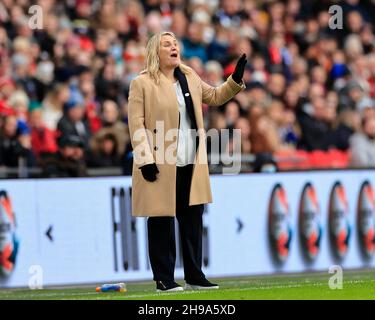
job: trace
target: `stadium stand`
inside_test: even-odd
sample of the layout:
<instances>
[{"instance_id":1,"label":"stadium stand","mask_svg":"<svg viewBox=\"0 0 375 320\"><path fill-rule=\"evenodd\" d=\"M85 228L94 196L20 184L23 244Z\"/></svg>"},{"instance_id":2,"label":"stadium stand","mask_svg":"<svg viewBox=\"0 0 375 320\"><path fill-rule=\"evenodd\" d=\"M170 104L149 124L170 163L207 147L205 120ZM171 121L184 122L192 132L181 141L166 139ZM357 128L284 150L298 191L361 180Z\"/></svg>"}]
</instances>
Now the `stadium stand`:
<instances>
[{"instance_id":1,"label":"stadium stand","mask_svg":"<svg viewBox=\"0 0 375 320\"><path fill-rule=\"evenodd\" d=\"M85 174L94 168L131 175L132 153L127 124L127 99L130 81L143 69L145 44L150 34L165 30L172 30L180 41L183 61L189 65L209 84L217 87L230 75L239 56L246 52L249 61L245 74L246 89L225 105L218 108L203 106L206 129L242 129L241 149L246 160L248 155L272 154L279 170L298 170L330 168L367 167L375 166L375 121L375 38L374 34L375 18L374 1L304 1L298 0L276 1L234 0L146 0L140 1L90 0L50 1L3 0L0 4L0 166L4 177L15 168L44 173L46 165L68 151L61 139L70 135L81 137L83 145L66 157L70 167L86 167ZM329 28L330 17L329 6L339 4L343 10L343 28ZM42 9L42 29L30 27L29 7L38 4Z\"/></svg>"}]
</instances>

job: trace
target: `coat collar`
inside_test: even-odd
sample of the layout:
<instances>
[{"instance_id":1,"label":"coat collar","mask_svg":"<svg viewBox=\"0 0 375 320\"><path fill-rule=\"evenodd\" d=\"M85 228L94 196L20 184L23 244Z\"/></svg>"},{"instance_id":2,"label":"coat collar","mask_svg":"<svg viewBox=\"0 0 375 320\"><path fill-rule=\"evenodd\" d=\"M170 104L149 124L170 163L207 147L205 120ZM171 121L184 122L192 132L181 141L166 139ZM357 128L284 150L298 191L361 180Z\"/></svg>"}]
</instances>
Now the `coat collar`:
<instances>
[{"instance_id":1,"label":"coat collar","mask_svg":"<svg viewBox=\"0 0 375 320\"><path fill-rule=\"evenodd\" d=\"M196 125L197 123L198 128L204 128L203 120L201 114L201 101L199 98L195 89L194 83L192 83L192 79L189 75L185 75L188 83L191 96L193 103L194 112L196 120ZM173 85L173 82L171 81L159 70L160 78L160 83L162 83L171 86Z\"/></svg>"},{"instance_id":2,"label":"coat collar","mask_svg":"<svg viewBox=\"0 0 375 320\"><path fill-rule=\"evenodd\" d=\"M159 74L160 82L171 84L173 84L173 82L169 79L159 70Z\"/></svg>"}]
</instances>

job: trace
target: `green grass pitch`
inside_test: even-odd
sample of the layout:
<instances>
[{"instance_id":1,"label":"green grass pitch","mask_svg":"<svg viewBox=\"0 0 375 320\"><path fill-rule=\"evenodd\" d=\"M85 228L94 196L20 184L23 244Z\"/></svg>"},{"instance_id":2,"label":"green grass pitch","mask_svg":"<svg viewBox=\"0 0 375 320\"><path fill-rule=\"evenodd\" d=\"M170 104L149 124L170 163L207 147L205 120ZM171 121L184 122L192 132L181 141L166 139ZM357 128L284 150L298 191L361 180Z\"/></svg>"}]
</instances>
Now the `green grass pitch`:
<instances>
[{"instance_id":1,"label":"green grass pitch","mask_svg":"<svg viewBox=\"0 0 375 320\"><path fill-rule=\"evenodd\" d=\"M221 285L219 290L202 291L186 291L178 293L156 293L154 282L127 282L127 292L123 293L112 292L100 293L95 292L96 285L88 285L72 288L46 288L42 290L16 289L0 289L0 300L7 299L17 300L21 299L36 300L84 299L115 300L160 300L164 299L171 300L193 300L197 299L208 300L257 300L264 299L268 300L281 299L375 299L375 270L368 270L364 271L344 271L343 278L343 289L330 290L328 283L331 273L282 274L278 275L209 279ZM185 282L177 280L181 285Z\"/></svg>"}]
</instances>

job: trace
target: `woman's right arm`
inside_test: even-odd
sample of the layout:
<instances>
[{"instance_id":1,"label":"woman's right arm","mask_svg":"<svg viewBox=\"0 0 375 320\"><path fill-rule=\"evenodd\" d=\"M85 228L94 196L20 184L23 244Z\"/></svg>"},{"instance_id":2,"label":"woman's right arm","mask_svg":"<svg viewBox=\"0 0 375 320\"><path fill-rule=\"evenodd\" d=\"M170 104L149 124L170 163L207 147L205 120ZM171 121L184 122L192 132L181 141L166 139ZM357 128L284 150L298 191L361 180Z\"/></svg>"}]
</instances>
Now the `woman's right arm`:
<instances>
[{"instance_id":1,"label":"woman's right arm","mask_svg":"<svg viewBox=\"0 0 375 320\"><path fill-rule=\"evenodd\" d=\"M128 102L128 118L130 138L133 149L133 155L135 164L138 168L147 164L155 163L149 141L147 137L152 138L152 133L147 130L145 126L145 116L144 93L139 78L135 78L135 79L131 81L130 86Z\"/></svg>"}]
</instances>

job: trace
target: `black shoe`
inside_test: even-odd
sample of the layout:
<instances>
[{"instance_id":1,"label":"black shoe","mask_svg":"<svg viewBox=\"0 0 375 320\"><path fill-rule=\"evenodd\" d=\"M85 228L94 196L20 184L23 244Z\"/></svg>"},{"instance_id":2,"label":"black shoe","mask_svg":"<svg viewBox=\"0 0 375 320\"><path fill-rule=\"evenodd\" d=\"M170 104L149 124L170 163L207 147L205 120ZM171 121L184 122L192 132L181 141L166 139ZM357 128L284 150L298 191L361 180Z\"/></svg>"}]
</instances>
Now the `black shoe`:
<instances>
[{"instance_id":1,"label":"black shoe","mask_svg":"<svg viewBox=\"0 0 375 320\"><path fill-rule=\"evenodd\" d=\"M219 286L216 284L211 283L211 282L206 279L204 279L202 280L189 282L186 282L184 289L187 290L206 290L215 289L219 289Z\"/></svg>"},{"instance_id":2,"label":"black shoe","mask_svg":"<svg viewBox=\"0 0 375 320\"><path fill-rule=\"evenodd\" d=\"M173 281L156 281L157 287L157 292L169 292L178 291L182 291L184 290L180 285Z\"/></svg>"}]
</instances>

